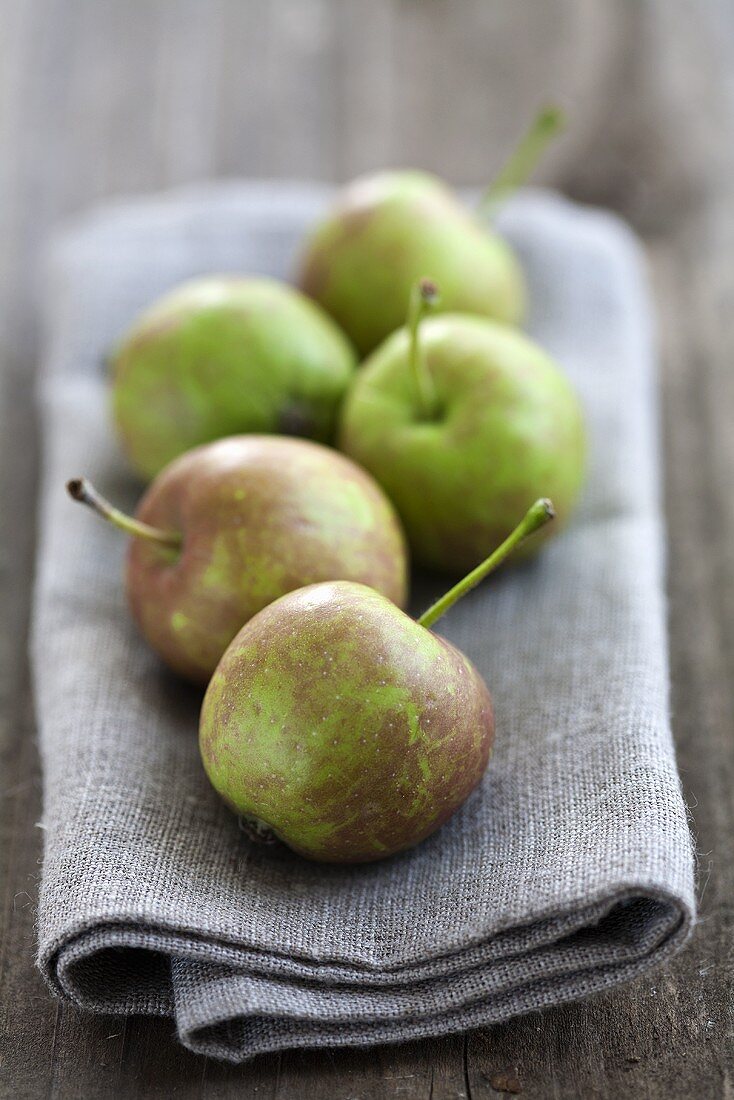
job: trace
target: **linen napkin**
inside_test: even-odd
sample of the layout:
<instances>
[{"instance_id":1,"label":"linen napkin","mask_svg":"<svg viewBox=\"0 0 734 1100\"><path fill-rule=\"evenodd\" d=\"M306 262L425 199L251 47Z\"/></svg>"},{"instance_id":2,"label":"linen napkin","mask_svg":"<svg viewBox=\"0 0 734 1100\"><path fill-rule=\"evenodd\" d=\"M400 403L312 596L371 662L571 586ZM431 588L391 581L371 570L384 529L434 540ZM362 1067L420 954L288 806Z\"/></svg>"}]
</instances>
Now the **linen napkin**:
<instances>
[{"instance_id":1,"label":"linen napkin","mask_svg":"<svg viewBox=\"0 0 734 1100\"><path fill-rule=\"evenodd\" d=\"M504 213L500 225L521 255L530 287L529 332L557 358L579 389L592 440L588 487L574 522L533 561L507 570L464 599L441 623L441 632L472 657L494 694L497 722L496 750L482 785L449 824L412 852L375 864L345 868L311 864L283 849L253 846L207 783L197 755L199 693L167 673L137 635L125 610L122 581L124 537L65 498L64 481L85 474L116 502L131 508L139 492L119 452L109 420L105 354L138 310L175 283L198 273L239 270L288 277L303 231L332 197L329 188L276 182L205 186L106 208L81 220L52 248L47 303L48 339L40 386L45 453L33 651L45 792L45 850L39 912L39 965L57 996L92 1012L172 1014L182 1043L196 1051L235 1061L276 1049L365 1044L447 1034L577 998L633 977L669 957L685 941L694 919L693 856L669 727L654 351L650 304L639 247L616 218L537 191L519 196ZM415 585L416 611L446 587L444 580L423 577Z\"/></svg>"}]
</instances>

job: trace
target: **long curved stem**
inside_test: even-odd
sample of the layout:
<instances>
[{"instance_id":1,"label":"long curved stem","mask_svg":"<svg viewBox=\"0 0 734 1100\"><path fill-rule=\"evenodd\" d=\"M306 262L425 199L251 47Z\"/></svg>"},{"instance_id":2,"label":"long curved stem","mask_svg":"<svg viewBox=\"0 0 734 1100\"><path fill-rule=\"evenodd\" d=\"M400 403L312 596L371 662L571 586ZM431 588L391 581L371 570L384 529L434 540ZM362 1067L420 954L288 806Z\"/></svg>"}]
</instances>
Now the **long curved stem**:
<instances>
[{"instance_id":1,"label":"long curved stem","mask_svg":"<svg viewBox=\"0 0 734 1100\"><path fill-rule=\"evenodd\" d=\"M182 533L166 531L153 527L129 516L111 505L94 487L86 478L77 478L69 481L66 486L68 493L73 499L86 505L103 518L127 533L170 548L180 548L183 541Z\"/></svg>"},{"instance_id":2,"label":"long curved stem","mask_svg":"<svg viewBox=\"0 0 734 1100\"><path fill-rule=\"evenodd\" d=\"M439 300L439 292L436 284L426 278L422 278L413 287L411 291L407 324L410 341L409 362L422 414L428 419L432 416L436 406L436 397L435 386L422 352L419 332L421 320L426 314Z\"/></svg>"},{"instance_id":3,"label":"long curved stem","mask_svg":"<svg viewBox=\"0 0 734 1100\"><path fill-rule=\"evenodd\" d=\"M508 537L492 554L425 611L416 622L428 629L451 608L456 602L477 585L490 573L499 566L522 541L549 521L554 518L555 514L551 500L541 499L534 503L521 522Z\"/></svg>"},{"instance_id":4,"label":"long curved stem","mask_svg":"<svg viewBox=\"0 0 734 1100\"><path fill-rule=\"evenodd\" d=\"M484 215L492 215L530 177L548 144L565 127L565 115L561 108L555 105L546 105L538 112L531 125L483 195L479 203L479 212Z\"/></svg>"}]
</instances>

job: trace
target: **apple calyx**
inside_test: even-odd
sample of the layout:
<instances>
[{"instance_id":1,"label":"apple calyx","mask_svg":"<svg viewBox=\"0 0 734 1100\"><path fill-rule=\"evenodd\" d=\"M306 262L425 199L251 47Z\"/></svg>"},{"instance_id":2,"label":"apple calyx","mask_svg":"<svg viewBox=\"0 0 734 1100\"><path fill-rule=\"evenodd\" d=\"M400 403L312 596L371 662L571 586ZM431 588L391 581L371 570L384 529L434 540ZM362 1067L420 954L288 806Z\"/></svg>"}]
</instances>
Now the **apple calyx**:
<instances>
[{"instance_id":1,"label":"apple calyx","mask_svg":"<svg viewBox=\"0 0 734 1100\"><path fill-rule=\"evenodd\" d=\"M277 835L265 822L258 818L251 815L242 814L238 816L238 826L248 839L255 844L263 846L271 846L278 843L279 839Z\"/></svg>"},{"instance_id":2,"label":"apple calyx","mask_svg":"<svg viewBox=\"0 0 734 1100\"><path fill-rule=\"evenodd\" d=\"M520 523L494 552L434 603L417 619L417 623L429 629L460 599L500 565L522 541L555 517L555 513L552 502L545 497L534 502Z\"/></svg>"},{"instance_id":3,"label":"apple calyx","mask_svg":"<svg viewBox=\"0 0 734 1100\"><path fill-rule=\"evenodd\" d=\"M566 119L563 111L558 105L548 104L540 108L529 127L481 198L478 206L479 214L492 216L505 201L528 180L539 162L544 151L553 138L565 128Z\"/></svg>"},{"instance_id":4,"label":"apple calyx","mask_svg":"<svg viewBox=\"0 0 734 1100\"><path fill-rule=\"evenodd\" d=\"M421 319L441 300L438 286L430 279L423 277L414 284L411 292L407 322L410 343L409 356L410 369L413 377L421 414L427 420L432 420L436 410L437 400L434 382L422 352L419 335Z\"/></svg>"},{"instance_id":5,"label":"apple calyx","mask_svg":"<svg viewBox=\"0 0 734 1100\"><path fill-rule=\"evenodd\" d=\"M103 518L128 534L156 543L170 549L180 549L184 539L181 533L161 530L129 516L112 505L102 496L86 478L76 478L68 481L66 485L67 492L75 500L86 505Z\"/></svg>"}]
</instances>

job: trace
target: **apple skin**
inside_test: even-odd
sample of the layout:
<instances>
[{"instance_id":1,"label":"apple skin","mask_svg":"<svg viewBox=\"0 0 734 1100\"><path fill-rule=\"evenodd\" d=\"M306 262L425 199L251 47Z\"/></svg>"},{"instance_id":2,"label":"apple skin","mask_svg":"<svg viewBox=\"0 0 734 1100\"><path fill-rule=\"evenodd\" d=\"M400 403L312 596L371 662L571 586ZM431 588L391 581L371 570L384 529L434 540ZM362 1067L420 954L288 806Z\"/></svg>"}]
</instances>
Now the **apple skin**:
<instances>
[{"instance_id":1,"label":"apple skin","mask_svg":"<svg viewBox=\"0 0 734 1100\"><path fill-rule=\"evenodd\" d=\"M426 417L421 410L409 358L409 339L406 329L394 334L364 363L343 406L339 446L373 475L397 507L416 563L450 573L466 572L476 566L492 548L504 540L533 500L546 495L553 500L558 519L553 526L557 530L568 519L583 482L586 447L582 410L570 382L543 350L516 330L472 315L446 314L422 320L419 339L424 362L436 392L435 416ZM531 538L521 552L526 556L543 543L544 534Z\"/></svg>"},{"instance_id":2,"label":"apple skin","mask_svg":"<svg viewBox=\"0 0 734 1100\"><path fill-rule=\"evenodd\" d=\"M524 312L525 293L523 276L517 259L507 243L462 204L442 181L426 172L393 170L359 178L345 188L331 213L312 231L303 254L297 281L303 291L318 302L346 332L362 357L372 351L382 340L404 324L412 287L419 278L428 277L440 286L440 310L482 314L508 324L519 324Z\"/></svg>"},{"instance_id":3,"label":"apple skin","mask_svg":"<svg viewBox=\"0 0 734 1100\"><path fill-rule=\"evenodd\" d=\"M308 441L270 436L240 436L201 446L176 459L152 482L136 513L138 519L160 529L183 533L181 551L137 538L130 540L125 581L130 609L145 638L173 670L195 682L206 683L230 641L246 621L279 596L309 583L342 578L370 584L400 606L407 596L407 557L403 533L393 508L372 478L339 452Z\"/></svg>"},{"instance_id":4,"label":"apple skin","mask_svg":"<svg viewBox=\"0 0 734 1100\"><path fill-rule=\"evenodd\" d=\"M493 708L489 692L477 670L459 650L417 623L380 594L360 584L338 581L301 588L268 606L244 626L225 653L208 687L201 712L200 747L205 770L218 793L235 812L268 828L288 846L308 859L342 863L370 862L414 846L447 821L479 783L488 763L494 734Z\"/></svg>"},{"instance_id":5,"label":"apple skin","mask_svg":"<svg viewBox=\"0 0 734 1100\"><path fill-rule=\"evenodd\" d=\"M343 334L325 313L295 289L270 279L229 276L213 276L186 282L162 298L140 316L112 355L113 415L122 445L134 469L147 481L173 459L195 445L246 432L296 435L332 443L340 402L356 368L354 352Z\"/></svg>"}]
</instances>

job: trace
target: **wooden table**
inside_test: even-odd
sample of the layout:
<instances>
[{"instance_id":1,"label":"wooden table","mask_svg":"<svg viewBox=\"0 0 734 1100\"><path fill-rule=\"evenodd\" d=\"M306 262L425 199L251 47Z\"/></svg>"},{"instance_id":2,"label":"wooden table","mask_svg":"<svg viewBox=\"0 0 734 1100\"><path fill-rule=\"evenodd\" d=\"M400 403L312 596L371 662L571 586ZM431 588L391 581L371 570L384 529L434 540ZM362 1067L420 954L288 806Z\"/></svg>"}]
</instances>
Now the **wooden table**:
<instances>
[{"instance_id":1,"label":"wooden table","mask_svg":"<svg viewBox=\"0 0 734 1100\"><path fill-rule=\"evenodd\" d=\"M0 927L0 1094L4 1097L221 1097L440 1100L489 1097L521 1087L526 1097L715 1097L732 1095L734 624L734 227L730 61L734 56L734 19L725 0L577 3L557 38L579 37L552 53L553 25L532 0L512 0L534 24L532 34L503 45L507 7L467 0L140 0L0 0L0 327L2 383L0 410L1 636L0 645L0 863L4 875ZM439 168L459 182L477 182L495 160L491 142L507 141L528 106L557 81L562 84L579 124L551 160L550 178L578 196L617 205L648 238L661 319L666 496L670 538L669 579L674 721L681 773L699 850L701 917L692 945L666 968L603 996L456 1038L357 1052L286 1054L233 1069L189 1054L175 1042L170 1021L86 1017L53 1001L34 968L34 916L40 865L40 785L27 654L38 466L32 384L38 350L39 255L47 231L63 217L110 193L147 190L213 174L339 178L396 159ZM516 51L529 76L518 96L496 104L487 65L503 80L507 50ZM572 74L564 59L569 51L580 59Z\"/></svg>"}]
</instances>

